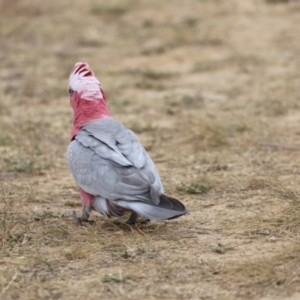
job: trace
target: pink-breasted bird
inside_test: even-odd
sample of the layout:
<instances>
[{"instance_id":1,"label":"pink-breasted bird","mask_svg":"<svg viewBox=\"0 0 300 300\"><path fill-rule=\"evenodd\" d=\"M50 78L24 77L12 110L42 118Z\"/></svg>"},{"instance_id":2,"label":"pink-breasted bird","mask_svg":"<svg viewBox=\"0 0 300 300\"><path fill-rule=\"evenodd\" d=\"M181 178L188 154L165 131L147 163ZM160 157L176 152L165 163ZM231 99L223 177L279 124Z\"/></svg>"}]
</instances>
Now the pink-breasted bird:
<instances>
[{"instance_id":1,"label":"pink-breasted bird","mask_svg":"<svg viewBox=\"0 0 300 300\"><path fill-rule=\"evenodd\" d=\"M189 212L181 202L165 195L159 175L152 160L133 132L112 118L107 106L106 98L101 85L87 63L77 62L74 67L69 78L69 87L70 101L74 114L74 120L71 135L71 141L67 150L67 157L70 169L80 189L80 195L83 208L82 216L77 216L76 212L72 212L74 217L81 226L83 221L89 222L89 216L92 209L106 216L121 216L127 212L132 212L127 222L131 224L135 223L138 215L142 216L150 220L163 220L176 218Z\"/></svg>"}]
</instances>

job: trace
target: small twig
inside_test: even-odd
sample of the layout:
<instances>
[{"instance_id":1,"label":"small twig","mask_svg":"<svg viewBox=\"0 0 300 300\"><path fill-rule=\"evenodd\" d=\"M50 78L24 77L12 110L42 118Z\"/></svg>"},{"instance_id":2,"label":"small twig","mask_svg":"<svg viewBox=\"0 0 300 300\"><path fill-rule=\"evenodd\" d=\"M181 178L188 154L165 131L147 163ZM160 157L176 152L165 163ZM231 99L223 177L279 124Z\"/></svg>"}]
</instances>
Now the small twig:
<instances>
[{"instance_id":1,"label":"small twig","mask_svg":"<svg viewBox=\"0 0 300 300\"><path fill-rule=\"evenodd\" d=\"M276 143L272 143L260 142L259 145L272 147L285 149L290 150L300 150L300 146L292 145L285 145Z\"/></svg>"},{"instance_id":2,"label":"small twig","mask_svg":"<svg viewBox=\"0 0 300 300\"><path fill-rule=\"evenodd\" d=\"M18 272L16 272L14 276L13 276L11 280L1 292L0 295L1 296L6 292L16 279L18 274Z\"/></svg>"},{"instance_id":3,"label":"small twig","mask_svg":"<svg viewBox=\"0 0 300 300\"><path fill-rule=\"evenodd\" d=\"M162 159L158 160L155 160L155 163L164 163L168 161L167 159Z\"/></svg>"},{"instance_id":4,"label":"small twig","mask_svg":"<svg viewBox=\"0 0 300 300\"><path fill-rule=\"evenodd\" d=\"M15 262L11 261L0 260L0 264L4 263L7 264L15 264L19 265L19 262Z\"/></svg>"}]
</instances>

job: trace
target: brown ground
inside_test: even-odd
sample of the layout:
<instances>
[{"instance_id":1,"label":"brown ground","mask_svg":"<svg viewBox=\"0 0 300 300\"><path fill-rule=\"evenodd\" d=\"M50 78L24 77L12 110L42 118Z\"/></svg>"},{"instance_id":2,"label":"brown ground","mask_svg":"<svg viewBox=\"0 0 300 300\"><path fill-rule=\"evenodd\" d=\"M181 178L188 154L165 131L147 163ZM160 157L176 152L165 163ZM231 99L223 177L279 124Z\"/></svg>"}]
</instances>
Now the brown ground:
<instances>
[{"instance_id":1,"label":"brown ground","mask_svg":"<svg viewBox=\"0 0 300 300\"><path fill-rule=\"evenodd\" d=\"M242 0L187 0L157 1L149 0L79 1L0 0L0 102L0 180L1 184L0 247L0 299L300 299L300 141L300 88L299 84L300 50L300 1ZM115 118L134 130L153 158L161 175L167 194L181 199L191 211L190 215L171 221L131 227L118 225L94 213L95 226L76 227L71 215L74 208L79 213L81 209L77 189L66 162L65 154L70 134L72 115L68 102L67 78L76 61L87 61L100 79L107 94L110 108Z\"/></svg>"}]
</instances>

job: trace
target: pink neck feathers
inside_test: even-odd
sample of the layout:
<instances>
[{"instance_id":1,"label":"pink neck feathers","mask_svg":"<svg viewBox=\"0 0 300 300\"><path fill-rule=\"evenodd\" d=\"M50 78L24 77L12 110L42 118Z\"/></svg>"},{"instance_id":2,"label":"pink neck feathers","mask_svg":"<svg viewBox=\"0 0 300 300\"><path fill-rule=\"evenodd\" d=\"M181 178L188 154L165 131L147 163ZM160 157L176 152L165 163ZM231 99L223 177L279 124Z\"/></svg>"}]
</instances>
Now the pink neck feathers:
<instances>
[{"instance_id":1,"label":"pink neck feathers","mask_svg":"<svg viewBox=\"0 0 300 300\"><path fill-rule=\"evenodd\" d=\"M74 119L71 136L71 141L79 130L80 130L81 126L88 122L106 117L111 117L111 113L110 113L106 104L106 100L104 95L104 99L93 101L88 101L80 99L76 99L74 100L78 103L75 104L76 107L73 106L74 114Z\"/></svg>"}]
</instances>

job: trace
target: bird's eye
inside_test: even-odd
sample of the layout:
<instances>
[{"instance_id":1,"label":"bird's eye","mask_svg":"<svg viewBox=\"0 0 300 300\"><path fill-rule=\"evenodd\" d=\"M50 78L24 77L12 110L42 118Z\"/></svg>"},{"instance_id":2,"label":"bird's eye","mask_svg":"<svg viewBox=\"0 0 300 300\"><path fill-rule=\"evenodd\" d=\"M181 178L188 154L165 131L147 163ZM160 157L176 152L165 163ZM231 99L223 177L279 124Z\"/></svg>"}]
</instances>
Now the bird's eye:
<instances>
[{"instance_id":1,"label":"bird's eye","mask_svg":"<svg viewBox=\"0 0 300 300\"><path fill-rule=\"evenodd\" d=\"M69 88L69 95L72 96L74 92L72 88Z\"/></svg>"}]
</instances>

